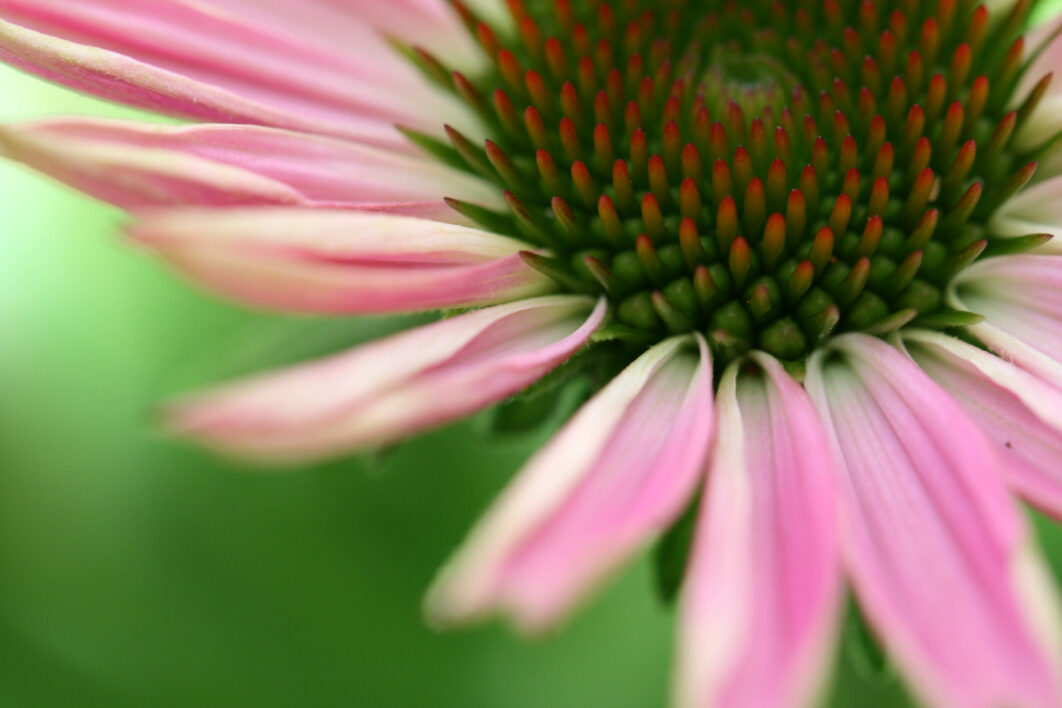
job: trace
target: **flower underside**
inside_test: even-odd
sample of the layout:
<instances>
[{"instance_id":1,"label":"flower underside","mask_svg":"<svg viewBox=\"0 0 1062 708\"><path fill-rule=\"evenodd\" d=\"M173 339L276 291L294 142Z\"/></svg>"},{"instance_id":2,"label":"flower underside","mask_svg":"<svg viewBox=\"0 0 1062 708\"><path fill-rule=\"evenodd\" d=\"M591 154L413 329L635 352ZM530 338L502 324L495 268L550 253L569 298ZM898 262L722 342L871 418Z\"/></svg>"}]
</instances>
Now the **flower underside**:
<instances>
[{"instance_id":1,"label":"flower underside","mask_svg":"<svg viewBox=\"0 0 1062 708\"><path fill-rule=\"evenodd\" d=\"M884 334L910 322L937 330L971 323L977 315L948 309L943 297L953 277L977 258L1034 248L1043 237L1001 238L985 227L991 212L1032 178L1035 155L1014 149L1011 139L1043 93L1049 76L1017 107L1012 100L1026 50L1021 34L1028 2L997 18L974 0L839 2L831 0L707 2L689 0L593 2L510 0L514 30L495 28L454 3L493 63L487 75L467 78L420 49L409 53L430 76L454 90L478 113L491 133L485 144L448 127L450 146L410 131L410 137L444 160L484 175L502 188L511 213L498 213L451 199L451 206L491 230L518 235L542 248L523 257L567 291L605 294L616 316L607 335L645 345L677 332L701 331L721 364L755 347L788 361L800 361L833 332L856 331Z\"/></svg>"}]
</instances>

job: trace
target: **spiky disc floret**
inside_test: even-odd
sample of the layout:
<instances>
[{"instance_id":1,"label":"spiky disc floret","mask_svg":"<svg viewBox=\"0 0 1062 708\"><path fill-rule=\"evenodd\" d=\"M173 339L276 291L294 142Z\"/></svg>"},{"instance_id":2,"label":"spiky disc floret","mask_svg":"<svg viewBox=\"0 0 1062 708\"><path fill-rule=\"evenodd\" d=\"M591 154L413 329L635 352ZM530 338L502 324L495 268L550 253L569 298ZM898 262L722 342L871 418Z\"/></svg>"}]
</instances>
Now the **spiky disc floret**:
<instances>
[{"instance_id":1,"label":"spiky disc floret","mask_svg":"<svg viewBox=\"0 0 1062 708\"><path fill-rule=\"evenodd\" d=\"M718 2L687 0L594 2L509 0L514 30L509 34L478 19L460 3L454 3L494 65L486 75L472 77L446 70L436 57L416 51L420 66L475 108L492 133L485 143L448 128L451 146L412 136L444 159L480 173L503 188L509 215L454 201L452 206L493 230L518 234L545 249L525 259L569 291L605 293L615 307L614 333L647 343L670 333L698 330L706 333L717 356L725 360L755 346L787 360L799 360L832 332L856 330L883 333L914 320L938 329L966 323L972 315L946 310L941 294L954 274L983 254L1024 247L1030 240L996 238L984 227L989 214L1031 177L1036 164L1012 148L1011 137L1032 109L1046 82L1014 111L1007 107L1023 65L1022 29L1029 3L1019 1L1007 15L995 18L973 0Z\"/></svg>"}]
</instances>

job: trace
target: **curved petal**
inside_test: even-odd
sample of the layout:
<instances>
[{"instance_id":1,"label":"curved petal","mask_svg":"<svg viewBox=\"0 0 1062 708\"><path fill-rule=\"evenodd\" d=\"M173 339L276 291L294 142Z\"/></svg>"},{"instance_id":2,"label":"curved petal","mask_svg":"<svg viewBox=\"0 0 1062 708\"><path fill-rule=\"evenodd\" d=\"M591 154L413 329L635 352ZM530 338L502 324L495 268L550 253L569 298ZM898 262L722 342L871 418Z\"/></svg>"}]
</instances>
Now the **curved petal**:
<instances>
[{"instance_id":1,"label":"curved petal","mask_svg":"<svg viewBox=\"0 0 1062 708\"><path fill-rule=\"evenodd\" d=\"M1055 93L1044 96L1016 133L1013 143L1016 149L1030 152L1039 148L1062 129L1062 121L1058 120L1062 113L1062 94ZM1056 150L1052 150L1046 158L1039 170L1041 177L1056 176L1062 164ZM1054 82L1062 81L1061 77Z\"/></svg>"},{"instance_id":2,"label":"curved petal","mask_svg":"<svg viewBox=\"0 0 1062 708\"><path fill-rule=\"evenodd\" d=\"M498 306L461 315L380 340L339 355L269 373L177 401L166 410L168 429L225 452L270 461L285 461L333 456L347 451L386 445L416 432L456 419L519 391L564 361L581 347L604 319L606 303L579 296L551 296Z\"/></svg>"},{"instance_id":3,"label":"curved petal","mask_svg":"<svg viewBox=\"0 0 1062 708\"><path fill-rule=\"evenodd\" d=\"M1047 92L1031 115L1027 117L1015 136L1015 145L1021 150L1032 150L1045 140L1050 139L1062 126L1058 117L1062 102L1062 76L1059 72L1062 67L1062 41L1059 37L1062 18L1029 32L1025 37L1027 58L1032 58L1012 94L1015 109L1019 106L1042 79L1049 74L1054 74L1052 82L1048 87Z\"/></svg>"},{"instance_id":4,"label":"curved petal","mask_svg":"<svg viewBox=\"0 0 1062 708\"><path fill-rule=\"evenodd\" d=\"M664 529L682 512L700 478L712 429L712 371L706 342L697 336L698 356L689 351L691 337L677 337L658 344L640 357L590 401L521 472L473 532L434 585L427 602L429 615L441 624L466 621L497 612L507 613L523 631L539 631L558 621L576 601L650 537Z\"/></svg>"},{"instance_id":5,"label":"curved petal","mask_svg":"<svg viewBox=\"0 0 1062 708\"><path fill-rule=\"evenodd\" d=\"M1000 355L1057 386L1062 388L1062 257L1048 255L1017 255L992 258L977 263L959 274L954 281L949 297L956 306L983 315L984 321L967 329Z\"/></svg>"},{"instance_id":6,"label":"curved petal","mask_svg":"<svg viewBox=\"0 0 1062 708\"><path fill-rule=\"evenodd\" d=\"M527 266L518 254L527 244L476 229L403 216L346 211L268 208L264 209L182 209L148 212L128 229L133 239L150 247L186 275L214 291L254 306L293 311L345 313L375 313L478 306L539 295L553 288L550 280Z\"/></svg>"},{"instance_id":7,"label":"curved petal","mask_svg":"<svg viewBox=\"0 0 1062 708\"><path fill-rule=\"evenodd\" d=\"M922 372L912 360L880 340L863 335L847 335L834 339L836 351L813 355L806 385L830 432L840 472L841 534L845 563L865 613L921 696L930 704L944 706L1055 706L1062 701L1058 680L1058 618L1047 578L1034 552L1032 539L1002 485L1003 474L996 450L953 399Z\"/></svg>"},{"instance_id":8,"label":"curved petal","mask_svg":"<svg viewBox=\"0 0 1062 708\"><path fill-rule=\"evenodd\" d=\"M907 350L921 368L956 399L985 434L998 445L1008 482L1032 503L1062 520L1062 424L1062 390L1045 383L1036 377L989 353L955 338L924 330L904 331L904 340Z\"/></svg>"},{"instance_id":9,"label":"curved petal","mask_svg":"<svg viewBox=\"0 0 1062 708\"><path fill-rule=\"evenodd\" d=\"M438 133L444 121L470 124L469 114L457 103L431 87L365 23L346 40L360 49L357 59L316 44L313 32L279 34L234 13L191 0L142 0L133 4L119 0L0 0L0 60L52 81L114 101L194 120L260 124L357 139L394 149L409 150L407 142L391 125L396 122Z\"/></svg>"},{"instance_id":10,"label":"curved petal","mask_svg":"<svg viewBox=\"0 0 1062 708\"><path fill-rule=\"evenodd\" d=\"M205 0L210 6L228 11L281 35L293 33L328 43L328 51L356 59L364 57L364 49L351 39L364 34L366 24L387 35L400 37L405 42L428 48L462 69L475 69L485 59L462 25L448 0L394 0L384 3L374 0L232 0ZM481 0L477 2L465 2L485 17L504 22L505 11L501 0Z\"/></svg>"},{"instance_id":11,"label":"curved petal","mask_svg":"<svg viewBox=\"0 0 1062 708\"><path fill-rule=\"evenodd\" d=\"M989 223L992 234L1017 237L1035 234L1050 234L1053 238L1038 248L1037 253L1062 254L1062 176L1056 176L1028 187L999 207L993 215Z\"/></svg>"},{"instance_id":12,"label":"curved petal","mask_svg":"<svg viewBox=\"0 0 1062 708\"><path fill-rule=\"evenodd\" d=\"M717 401L718 437L712 456L710 475L690 558L679 621L677 705L763 708L811 705L826 678L841 600L840 556L837 537L835 492L830 448L817 413L804 391L772 357L755 355L763 374L741 373L744 362L732 364L720 384Z\"/></svg>"},{"instance_id":13,"label":"curved petal","mask_svg":"<svg viewBox=\"0 0 1062 708\"><path fill-rule=\"evenodd\" d=\"M125 209L186 204L214 206L245 204L276 204L351 207L362 203L440 201L444 195L491 206L504 206L497 190L480 180L424 158L402 155L352 142L263 127L228 125L173 126L88 118L63 118L0 127L0 150L5 156L25 163L80 190Z\"/></svg>"}]
</instances>

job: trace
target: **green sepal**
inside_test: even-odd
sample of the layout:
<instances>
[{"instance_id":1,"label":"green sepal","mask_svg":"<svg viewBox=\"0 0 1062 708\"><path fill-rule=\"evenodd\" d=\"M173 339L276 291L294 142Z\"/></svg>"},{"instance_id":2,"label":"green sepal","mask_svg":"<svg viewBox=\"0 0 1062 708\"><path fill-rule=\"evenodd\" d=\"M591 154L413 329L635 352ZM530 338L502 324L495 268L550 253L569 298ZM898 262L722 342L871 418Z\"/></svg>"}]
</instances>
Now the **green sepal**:
<instances>
[{"instance_id":1,"label":"green sepal","mask_svg":"<svg viewBox=\"0 0 1062 708\"><path fill-rule=\"evenodd\" d=\"M518 397L503 402L495 408L489 427L489 432L495 434L508 434L525 432L543 425L554 413L559 395L559 390L546 394L529 397Z\"/></svg>"},{"instance_id":2,"label":"green sepal","mask_svg":"<svg viewBox=\"0 0 1062 708\"><path fill-rule=\"evenodd\" d=\"M516 228L516 222L512 216L500 213L482 206L445 196L444 200L450 208L473 221L479 226L487 230L504 235L512 234Z\"/></svg>"},{"instance_id":3,"label":"green sepal","mask_svg":"<svg viewBox=\"0 0 1062 708\"><path fill-rule=\"evenodd\" d=\"M914 320L914 325L937 330L976 325L984 320L983 315L967 311L948 309L944 309L920 316Z\"/></svg>"},{"instance_id":4,"label":"green sepal","mask_svg":"<svg viewBox=\"0 0 1062 708\"><path fill-rule=\"evenodd\" d=\"M482 146L475 143L469 138L455 128L445 124L444 129L454 151L464 163L466 171L470 171L504 187L500 180L496 171L487 158Z\"/></svg>"},{"instance_id":5,"label":"green sepal","mask_svg":"<svg viewBox=\"0 0 1062 708\"><path fill-rule=\"evenodd\" d=\"M489 432L493 434L517 434L532 431L548 424L558 425L570 416L580 404L590 396L590 383L588 379L573 372L568 379L557 383L547 390L522 394L503 402L495 408L489 424Z\"/></svg>"},{"instance_id":6,"label":"green sepal","mask_svg":"<svg viewBox=\"0 0 1062 708\"><path fill-rule=\"evenodd\" d=\"M989 239L988 244L983 255L987 257L1003 255L1010 255L1026 253L1032 251L1048 242L1053 238L1052 234L1044 233L1013 237L994 237Z\"/></svg>"},{"instance_id":7,"label":"green sepal","mask_svg":"<svg viewBox=\"0 0 1062 708\"><path fill-rule=\"evenodd\" d=\"M909 308L897 311L879 320L875 323L862 330L867 334L878 336L884 336L890 334L906 325L916 318L918 314L913 308Z\"/></svg>"},{"instance_id":8,"label":"green sepal","mask_svg":"<svg viewBox=\"0 0 1062 708\"><path fill-rule=\"evenodd\" d=\"M612 323L599 328L591 336L591 343L616 341L630 343L635 345L648 346L653 342L654 336L646 331L617 323Z\"/></svg>"},{"instance_id":9,"label":"green sepal","mask_svg":"<svg viewBox=\"0 0 1062 708\"><path fill-rule=\"evenodd\" d=\"M580 404L588 398L592 391L591 381L585 374L596 358L594 349L588 349L579 353L538 381L495 407L487 425L487 432L491 434L512 434L528 432L549 423L558 425L570 416Z\"/></svg>"},{"instance_id":10,"label":"green sepal","mask_svg":"<svg viewBox=\"0 0 1062 708\"><path fill-rule=\"evenodd\" d=\"M655 587L660 601L668 607L673 604L681 587L685 575L700 499L698 495L690 504L684 513L657 542L652 553L652 557Z\"/></svg>"},{"instance_id":11,"label":"green sepal","mask_svg":"<svg viewBox=\"0 0 1062 708\"><path fill-rule=\"evenodd\" d=\"M385 34L384 38L387 43L420 70L422 74L437 86L452 91L453 85L451 78L451 70L440 62L437 57L423 49L409 44L394 36Z\"/></svg>"},{"instance_id":12,"label":"green sepal","mask_svg":"<svg viewBox=\"0 0 1062 708\"><path fill-rule=\"evenodd\" d=\"M404 135L408 140L431 156L445 164L466 173L477 174L452 146L427 134L402 125L395 125L396 129Z\"/></svg>"},{"instance_id":13,"label":"green sepal","mask_svg":"<svg viewBox=\"0 0 1062 708\"><path fill-rule=\"evenodd\" d=\"M556 259L529 251L520 251L519 256L527 266L552 279L563 288L575 292L593 293L593 289L589 284L582 281L572 274L561 264Z\"/></svg>"},{"instance_id":14,"label":"green sepal","mask_svg":"<svg viewBox=\"0 0 1062 708\"><path fill-rule=\"evenodd\" d=\"M880 686L892 681L896 676L888 655L873 633L862 612L854 602L849 601L846 616L844 635L845 655L858 676L869 682Z\"/></svg>"}]
</instances>

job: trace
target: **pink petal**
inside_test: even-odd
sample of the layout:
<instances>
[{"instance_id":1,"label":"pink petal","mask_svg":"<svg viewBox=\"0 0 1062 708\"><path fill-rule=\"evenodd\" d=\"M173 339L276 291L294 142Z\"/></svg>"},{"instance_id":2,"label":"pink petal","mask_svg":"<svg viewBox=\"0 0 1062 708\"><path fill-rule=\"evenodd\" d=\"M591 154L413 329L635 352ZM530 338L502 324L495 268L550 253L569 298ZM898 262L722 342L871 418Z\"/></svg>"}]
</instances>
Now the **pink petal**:
<instances>
[{"instance_id":1,"label":"pink petal","mask_svg":"<svg viewBox=\"0 0 1062 708\"><path fill-rule=\"evenodd\" d=\"M398 150L410 149L403 137L391 127L395 121L436 133L444 122L470 123L467 113L454 101L433 89L365 23L346 41L361 48L358 58L342 55L317 42L313 27L264 28L234 13L185 0L0 0L0 59L26 71L76 89L122 103L195 120L266 125L357 139Z\"/></svg>"},{"instance_id":2,"label":"pink petal","mask_svg":"<svg viewBox=\"0 0 1062 708\"><path fill-rule=\"evenodd\" d=\"M921 368L956 399L985 434L998 445L1008 482L1030 502L1062 519L1062 413L1062 391L991 354L955 338L933 332L913 330L904 332L904 340L908 351Z\"/></svg>"},{"instance_id":3,"label":"pink petal","mask_svg":"<svg viewBox=\"0 0 1062 708\"><path fill-rule=\"evenodd\" d=\"M532 299L472 312L389 337L335 356L265 374L178 401L169 408L167 418L170 429L225 452L270 461L286 461L333 456L351 450L386 445L414 433L454 420L513 394L532 383L576 352L603 320L607 306L603 300L594 307L591 298L565 295Z\"/></svg>"},{"instance_id":4,"label":"pink petal","mask_svg":"<svg viewBox=\"0 0 1062 708\"><path fill-rule=\"evenodd\" d=\"M438 201L446 195L492 206L502 206L498 190L477 179L424 158L402 155L351 142L270 128L228 125L170 126L87 118L65 118L0 127L0 148L7 157L21 161L87 193L126 209L185 204L220 206L243 204L277 204L350 207L364 203Z\"/></svg>"},{"instance_id":5,"label":"pink petal","mask_svg":"<svg viewBox=\"0 0 1062 708\"><path fill-rule=\"evenodd\" d=\"M1057 386L1062 387L1062 258L1048 255L1015 255L987 259L971 266L956 277L950 298L957 307L973 311L986 317L984 322L968 327L969 331L1006 359L1011 360Z\"/></svg>"},{"instance_id":6,"label":"pink petal","mask_svg":"<svg viewBox=\"0 0 1062 708\"><path fill-rule=\"evenodd\" d=\"M995 449L954 400L902 353L879 340L863 335L848 335L834 339L837 352L817 353L809 364L807 387L831 434L840 471L841 533L845 562L861 604L871 622L924 701L941 706L1057 706L1062 700L1058 682L1057 617L1047 581L1021 517L1002 486L1003 472Z\"/></svg>"},{"instance_id":7,"label":"pink petal","mask_svg":"<svg viewBox=\"0 0 1062 708\"><path fill-rule=\"evenodd\" d=\"M321 209L265 209L181 209L147 212L129 229L132 238L150 247L186 275L214 291L254 306L293 311L344 313L374 313L477 306L515 300L552 290L551 280L528 267L518 254L528 246L518 241L471 228L404 216Z\"/></svg>"},{"instance_id":8,"label":"pink petal","mask_svg":"<svg viewBox=\"0 0 1062 708\"><path fill-rule=\"evenodd\" d=\"M329 52L365 59L364 48L351 39L365 34L366 25L383 34L398 37L408 43L427 48L462 69L472 69L485 59L463 27L448 0L392 0L386 3L375 0L271 0L265 3L260 0L207 0L211 6L234 13L244 21L255 23L282 35L294 32L301 34L309 33L317 41L326 41ZM484 17L490 16L496 21L506 14L493 6L503 4L495 0L485 2L465 2Z\"/></svg>"},{"instance_id":9,"label":"pink petal","mask_svg":"<svg viewBox=\"0 0 1062 708\"><path fill-rule=\"evenodd\" d=\"M699 357L690 352L691 337L667 339L641 356L588 403L522 471L473 532L429 592L428 611L436 621L450 624L505 611L523 631L539 631L558 621L589 589L612 571L652 535L665 529L682 512L700 476L712 429L712 374L707 345L698 335Z\"/></svg>"},{"instance_id":10,"label":"pink petal","mask_svg":"<svg viewBox=\"0 0 1062 708\"><path fill-rule=\"evenodd\" d=\"M421 201L419 202L390 202L360 203L343 207L365 213L385 214L397 216L403 216L464 226L475 226L475 222L454 210L444 201Z\"/></svg>"},{"instance_id":11,"label":"pink petal","mask_svg":"<svg viewBox=\"0 0 1062 708\"><path fill-rule=\"evenodd\" d=\"M766 375L739 374L745 363L732 364L721 382L717 402L719 429L684 590L679 628L677 704L681 706L716 706L762 708L807 705L813 701L826 677L841 599L840 562L836 525L835 493L830 448L817 413L803 390L772 357L759 353L756 358Z\"/></svg>"}]
</instances>

